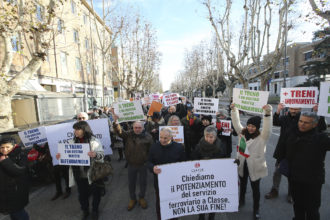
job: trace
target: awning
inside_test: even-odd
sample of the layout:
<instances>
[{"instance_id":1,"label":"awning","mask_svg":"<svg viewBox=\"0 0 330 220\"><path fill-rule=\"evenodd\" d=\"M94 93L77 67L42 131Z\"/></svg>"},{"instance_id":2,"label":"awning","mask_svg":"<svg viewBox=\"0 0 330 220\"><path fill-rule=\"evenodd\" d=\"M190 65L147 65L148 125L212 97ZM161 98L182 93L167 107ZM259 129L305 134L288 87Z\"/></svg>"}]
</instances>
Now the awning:
<instances>
[{"instance_id":1,"label":"awning","mask_svg":"<svg viewBox=\"0 0 330 220\"><path fill-rule=\"evenodd\" d=\"M39 84L38 80L29 80L21 87L21 91L46 91L46 89L45 89Z\"/></svg>"}]
</instances>

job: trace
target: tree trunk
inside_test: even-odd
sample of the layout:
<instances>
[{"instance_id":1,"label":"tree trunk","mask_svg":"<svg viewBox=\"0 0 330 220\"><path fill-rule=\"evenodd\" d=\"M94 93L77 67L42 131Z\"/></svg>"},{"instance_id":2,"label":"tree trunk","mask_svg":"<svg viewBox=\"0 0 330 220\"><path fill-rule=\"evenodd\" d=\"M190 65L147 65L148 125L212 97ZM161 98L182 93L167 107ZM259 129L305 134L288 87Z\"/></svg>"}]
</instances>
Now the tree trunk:
<instances>
[{"instance_id":1,"label":"tree trunk","mask_svg":"<svg viewBox=\"0 0 330 220\"><path fill-rule=\"evenodd\" d=\"M1 102L0 103L0 132L3 132L14 127L12 116L11 100L11 96L5 95L0 95Z\"/></svg>"},{"instance_id":2,"label":"tree trunk","mask_svg":"<svg viewBox=\"0 0 330 220\"><path fill-rule=\"evenodd\" d=\"M269 80L267 76L267 78L261 77L260 88L261 91L266 91L266 88L268 80Z\"/></svg>"}]
</instances>

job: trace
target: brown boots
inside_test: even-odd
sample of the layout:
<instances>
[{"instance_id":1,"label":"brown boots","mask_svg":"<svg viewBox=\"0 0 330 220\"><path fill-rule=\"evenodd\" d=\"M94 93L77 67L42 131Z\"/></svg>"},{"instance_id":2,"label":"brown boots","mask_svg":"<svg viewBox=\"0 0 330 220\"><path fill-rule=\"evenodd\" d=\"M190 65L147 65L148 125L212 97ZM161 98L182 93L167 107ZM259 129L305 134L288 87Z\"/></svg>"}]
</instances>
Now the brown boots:
<instances>
[{"instance_id":1,"label":"brown boots","mask_svg":"<svg viewBox=\"0 0 330 220\"><path fill-rule=\"evenodd\" d=\"M278 190L277 190L273 188L272 188L270 192L265 195L266 200L267 199L271 199L279 197L278 196Z\"/></svg>"}]
</instances>

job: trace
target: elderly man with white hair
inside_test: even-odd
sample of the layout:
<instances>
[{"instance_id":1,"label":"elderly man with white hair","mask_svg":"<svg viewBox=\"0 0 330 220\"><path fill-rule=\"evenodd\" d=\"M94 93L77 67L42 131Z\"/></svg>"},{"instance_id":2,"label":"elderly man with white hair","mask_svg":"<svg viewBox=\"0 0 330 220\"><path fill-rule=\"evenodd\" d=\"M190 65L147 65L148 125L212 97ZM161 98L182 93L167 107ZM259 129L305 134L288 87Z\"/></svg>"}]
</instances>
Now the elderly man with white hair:
<instances>
[{"instance_id":1,"label":"elderly man with white hair","mask_svg":"<svg viewBox=\"0 0 330 220\"><path fill-rule=\"evenodd\" d=\"M154 174L154 185L156 196L156 208L157 216L159 220L161 219L160 208L159 192L158 183L158 174L161 173L161 169L157 165L172 163L186 160L185 157L184 149L182 145L178 143L173 141L173 137L172 130L167 127L160 129L160 137L159 141L152 145L149 153L148 166L149 170Z\"/></svg>"},{"instance_id":2,"label":"elderly man with white hair","mask_svg":"<svg viewBox=\"0 0 330 220\"><path fill-rule=\"evenodd\" d=\"M141 208L146 209L147 207L147 203L145 199L144 200L147 184L147 168L146 164L148 157L149 150L153 142L152 136L144 130L144 122L140 121L135 121L133 124L133 130L126 131L122 130L121 126L117 122L118 116L114 115L114 121L113 126L115 133L124 139L125 147L125 156L128 163L128 176L129 188L130 200L127 209L128 211L132 210L135 206L137 201L135 191L136 187L137 177L139 174L139 182L140 188L139 199L138 201Z\"/></svg>"}]
</instances>

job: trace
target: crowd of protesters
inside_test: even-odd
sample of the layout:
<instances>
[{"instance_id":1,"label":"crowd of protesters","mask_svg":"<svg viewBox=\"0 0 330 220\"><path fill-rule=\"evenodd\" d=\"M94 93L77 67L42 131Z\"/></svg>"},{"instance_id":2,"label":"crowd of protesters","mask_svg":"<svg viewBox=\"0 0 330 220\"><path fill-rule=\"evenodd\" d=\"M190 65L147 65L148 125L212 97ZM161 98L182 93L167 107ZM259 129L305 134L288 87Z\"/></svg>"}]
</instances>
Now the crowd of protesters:
<instances>
[{"instance_id":1,"label":"crowd of protesters","mask_svg":"<svg viewBox=\"0 0 330 220\"><path fill-rule=\"evenodd\" d=\"M91 159L91 166L69 166L57 165L53 167L56 191L51 200L53 201L61 197L65 199L71 195L71 187L76 183L78 191L78 199L82 212L81 219L86 219L90 216L89 198L92 194L92 209L91 218L95 220L99 218L99 205L105 189L104 180L91 181L90 177L91 167L95 162L103 162L105 158L102 144L94 135L86 120L92 119L107 118L109 123L112 148L118 150L119 162L125 158L128 175L128 201L127 210L132 211L137 203L141 208L146 209L148 204L145 198L147 187L147 176L148 170L153 174L156 199L156 208L157 218L161 219L159 192L158 183L158 174L162 172L158 165L191 160L202 160L233 157L232 135L238 137L237 153L235 155L240 183L239 198L239 207L244 206L248 179L250 179L253 198L253 219L260 219L260 190L261 178L268 176L268 170L265 155L268 140L273 126L281 126L281 131L274 155L276 159L272 190L264 196L267 200L277 198L281 176L286 170L289 183L287 201L293 203L294 215L294 220L320 220L319 210L321 203L321 189L325 179L324 168L325 152L330 150L330 138L321 132L327 128L324 117L318 118L316 114L317 110L317 105L309 112L303 112L298 108L292 108L284 115L280 115L284 108L284 104L279 104L274 115L270 105L264 105L262 117L256 116L249 117L245 127L241 124L239 110L235 107L235 103L230 104L230 117L226 109L219 109L215 117L208 115L196 115L192 104L188 102L161 108L161 112L154 112L143 121L126 122L118 123L118 117L113 108L103 108L93 107L93 112L89 115L84 112L79 113L73 126L74 136L70 143L87 143L91 146L88 155ZM28 179L27 156L24 150L11 139L1 139L0 144L0 213L9 214L12 219L25 220L30 218L24 208L28 203ZM184 136L184 144L174 142L172 130L168 127L159 128L163 126L183 126ZM227 120L232 121L230 135L225 135L220 120ZM61 181L63 177L65 181L65 193L62 189ZM215 213L209 213L208 219L215 219ZM140 187L137 198L136 194L137 179ZM198 219L205 219L206 214L199 214ZM60 159L62 155L58 153L55 158ZM149 107L143 106L146 114Z\"/></svg>"}]
</instances>

